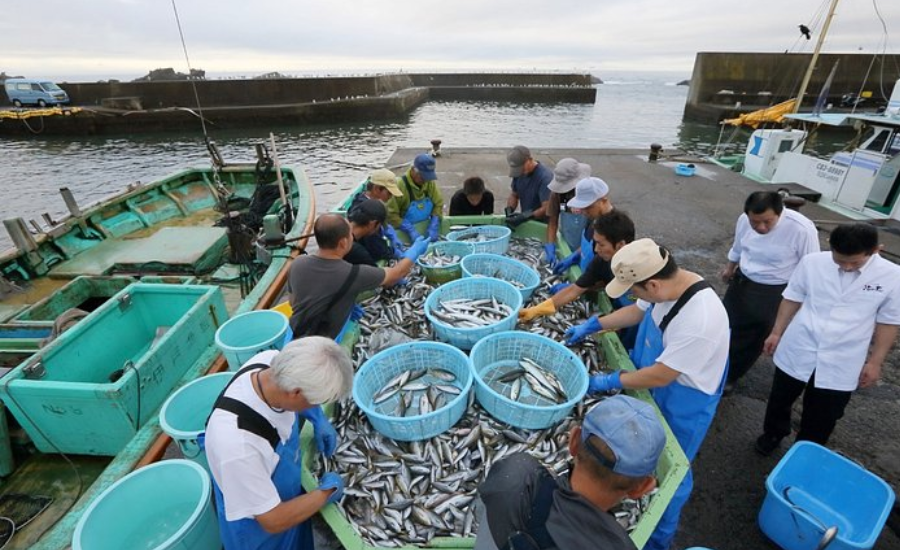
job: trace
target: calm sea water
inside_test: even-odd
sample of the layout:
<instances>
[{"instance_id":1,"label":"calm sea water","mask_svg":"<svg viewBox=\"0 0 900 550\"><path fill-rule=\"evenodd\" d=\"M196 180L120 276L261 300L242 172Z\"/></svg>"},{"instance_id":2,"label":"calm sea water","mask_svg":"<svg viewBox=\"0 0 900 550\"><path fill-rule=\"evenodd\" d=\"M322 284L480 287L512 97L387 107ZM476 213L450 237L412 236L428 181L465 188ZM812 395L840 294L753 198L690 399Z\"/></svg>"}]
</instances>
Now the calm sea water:
<instances>
[{"instance_id":1,"label":"calm sea water","mask_svg":"<svg viewBox=\"0 0 900 550\"><path fill-rule=\"evenodd\" d=\"M405 117L397 120L358 124L301 126L224 132L210 131L228 161L253 160L253 144L268 137L269 130L274 133L283 165L302 165L316 186L319 210L329 209L371 169L382 166L398 146L428 147L431 139L442 139L444 147L484 146L507 147L521 143L534 147L647 147L653 142L702 152L711 150L719 134L716 127L682 123L681 119L688 88L674 84L688 76L680 73L625 73L604 76L605 83L598 86L597 102L593 105L468 102L427 102ZM71 139L35 137L0 140L0 220L16 216L37 220L44 211L57 218L67 211L57 191L61 187L69 187L83 206L117 192L133 181L148 182L186 167L209 165L199 125L196 133ZM0 239L0 250L10 245L4 231Z\"/></svg>"}]
</instances>

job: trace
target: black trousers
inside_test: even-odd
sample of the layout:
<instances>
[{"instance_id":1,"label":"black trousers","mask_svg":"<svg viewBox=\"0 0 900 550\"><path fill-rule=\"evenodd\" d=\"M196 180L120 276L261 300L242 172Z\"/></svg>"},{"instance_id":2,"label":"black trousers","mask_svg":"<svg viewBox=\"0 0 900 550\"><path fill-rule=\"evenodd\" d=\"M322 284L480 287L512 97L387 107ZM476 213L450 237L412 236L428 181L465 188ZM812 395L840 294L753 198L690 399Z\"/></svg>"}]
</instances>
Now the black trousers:
<instances>
[{"instance_id":1,"label":"black trousers","mask_svg":"<svg viewBox=\"0 0 900 550\"><path fill-rule=\"evenodd\" d=\"M783 439L791 433L791 411L793 404L800 395L804 392L800 431L797 436L797 440L806 440L825 445L833 431L837 422L843 415L852 393L848 391L814 388L815 371L807 382L798 380L789 375L776 366L773 382L767 405L764 423L764 433Z\"/></svg>"},{"instance_id":2,"label":"black trousers","mask_svg":"<svg viewBox=\"0 0 900 550\"><path fill-rule=\"evenodd\" d=\"M765 285L753 282L737 269L722 301L728 314L731 331L730 337L728 382L735 382L743 376L757 360L762 352L763 345L773 327L786 285Z\"/></svg>"}]
</instances>

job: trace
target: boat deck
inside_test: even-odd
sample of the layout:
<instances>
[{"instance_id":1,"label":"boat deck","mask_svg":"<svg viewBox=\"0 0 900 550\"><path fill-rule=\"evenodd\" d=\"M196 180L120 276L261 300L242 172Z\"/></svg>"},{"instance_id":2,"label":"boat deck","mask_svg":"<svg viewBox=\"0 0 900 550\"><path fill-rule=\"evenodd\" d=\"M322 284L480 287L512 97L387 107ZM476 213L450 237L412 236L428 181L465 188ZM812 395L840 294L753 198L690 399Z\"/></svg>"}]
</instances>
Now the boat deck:
<instances>
[{"instance_id":1,"label":"boat deck","mask_svg":"<svg viewBox=\"0 0 900 550\"><path fill-rule=\"evenodd\" d=\"M635 221L639 237L650 237L671 249L690 266L693 258L707 258L718 264L723 262L732 238L735 221L742 211L745 196L756 190L777 189L778 185L757 183L731 171L701 160L679 157L677 151L663 151L671 157L655 163L647 162L648 150L626 149L573 149L531 148L534 159L553 167L562 158L573 157L592 166L593 174L605 180L610 185L612 202L620 209L627 211ZM506 148L443 148L435 165L446 206L454 192L462 187L462 181L471 176L483 177L486 186L495 195L495 212L501 212L508 196L510 180L506 163ZM801 208L802 213L817 223L824 250L827 243L827 233L837 224L854 220L814 203L808 203ZM895 230L881 231L885 258L900 262L900 234ZM392 168L408 165L420 149L402 148L396 151L386 165ZM690 177L676 176L674 168L680 162L693 162L696 166L695 175Z\"/></svg>"}]
</instances>

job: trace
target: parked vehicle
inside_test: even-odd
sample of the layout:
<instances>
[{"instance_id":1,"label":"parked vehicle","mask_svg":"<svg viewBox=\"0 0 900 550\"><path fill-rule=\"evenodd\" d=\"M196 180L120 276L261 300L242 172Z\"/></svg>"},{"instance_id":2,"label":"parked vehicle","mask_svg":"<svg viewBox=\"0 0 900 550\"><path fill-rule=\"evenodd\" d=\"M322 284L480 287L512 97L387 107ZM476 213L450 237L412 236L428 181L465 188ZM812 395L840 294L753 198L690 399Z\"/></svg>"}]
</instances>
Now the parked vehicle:
<instances>
[{"instance_id":1,"label":"parked vehicle","mask_svg":"<svg viewBox=\"0 0 900 550\"><path fill-rule=\"evenodd\" d=\"M70 100L66 92L55 83L51 81L43 81L19 78L5 80L5 91L10 101L17 107L21 107L25 105L36 105L42 108L51 105L59 105L68 104Z\"/></svg>"}]
</instances>

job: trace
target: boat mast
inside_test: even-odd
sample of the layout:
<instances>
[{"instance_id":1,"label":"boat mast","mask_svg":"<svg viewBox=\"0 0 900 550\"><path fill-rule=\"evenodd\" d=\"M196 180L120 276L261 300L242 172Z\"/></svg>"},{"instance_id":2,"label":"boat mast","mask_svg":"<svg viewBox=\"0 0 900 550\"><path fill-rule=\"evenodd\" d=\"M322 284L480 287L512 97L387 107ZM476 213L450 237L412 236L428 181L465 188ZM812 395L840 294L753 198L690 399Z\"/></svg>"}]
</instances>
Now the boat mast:
<instances>
[{"instance_id":1,"label":"boat mast","mask_svg":"<svg viewBox=\"0 0 900 550\"><path fill-rule=\"evenodd\" d=\"M832 0L829 10L820 33L810 62L797 95L797 99L792 113L798 113L814 69L816 65L819 54L824 42L839 0Z\"/></svg>"}]
</instances>

